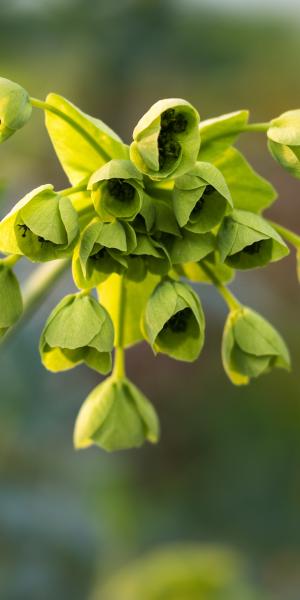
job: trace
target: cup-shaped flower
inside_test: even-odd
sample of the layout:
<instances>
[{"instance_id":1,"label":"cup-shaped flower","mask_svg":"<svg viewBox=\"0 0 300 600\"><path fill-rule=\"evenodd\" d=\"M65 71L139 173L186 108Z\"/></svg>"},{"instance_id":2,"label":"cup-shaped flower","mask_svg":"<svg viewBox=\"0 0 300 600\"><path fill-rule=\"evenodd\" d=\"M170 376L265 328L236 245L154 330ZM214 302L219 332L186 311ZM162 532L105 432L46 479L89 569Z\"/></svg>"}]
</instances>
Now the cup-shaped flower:
<instances>
[{"instance_id":1,"label":"cup-shaped flower","mask_svg":"<svg viewBox=\"0 0 300 600\"><path fill-rule=\"evenodd\" d=\"M16 131L24 126L31 116L32 108L28 93L18 84L7 79L0 77L0 143L4 141Z\"/></svg>"},{"instance_id":2,"label":"cup-shaped flower","mask_svg":"<svg viewBox=\"0 0 300 600\"><path fill-rule=\"evenodd\" d=\"M300 109L299 109L286 112L271 121L271 125L267 132L269 150L276 161L293 176L299 179L300 177Z\"/></svg>"},{"instance_id":3,"label":"cup-shaped flower","mask_svg":"<svg viewBox=\"0 0 300 600\"><path fill-rule=\"evenodd\" d=\"M184 227L190 231L198 233L204 233L208 232L220 223L225 213L230 212L233 207L230 191L222 174L214 165L204 162L197 162L194 168L183 176L176 178L173 193L173 204L174 212L180 227Z\"/></svg>"},{"instance_id":4,"label":"cup-shaped flower","mask_svg":"<svg viewBox=\"0 0 300 600\"><path fill-rule=\"evenodd\" d=\"M92 391L83 404L80 410L76 421L74 433L74 444L76 448L84 448L94 444L108 451L113 451L141 446L146 440L153 443L157 443L159 436L159 423L157 415L153 406L137 387L126 378L119 379L109 377Z\"/></svg>"},{"instance_id":5,"label":"cup-shaped flower","mask_svg":"<svg viewBox=\"0 0 300 600\"><path fill-rule=\"evenodd\" d=\"M139 170L153 179L163 179L169 177L176 177L190 170L196 162L200 146L199 115L195 108L189 103L184 100L175 98L162 100L155 103L139 121L133 132L133 142L130 147L130 157Z\"/></svg>"},{"instance_id":6,"label":"cup-shaped flower","mask_svg":"<svg viewBox=\"0 0 300 600\"><path fill-rule=\"evenodd\" d=\"M254 311L246 307L241 307L230 312L225 325L222 342L222 358L225 371L232 382L237 385L249 384L250 379L268 372L273 368L277 367L286 369L290 369L290 359L289 352L283 339L271 324Z\"/></svg>"},{"instance_id":7,"label":"cup-shaped flower","mask_svg":"<svg viewBox=\"0 0 300 600\"><path fill-rule=\"evenodd\" d=\"M271 262L278 261L289 253L288 248L284 241L281 237L265 219L258 215L247 211L239 210L234 210L232 214L224 219L218 233L217 244L220 252L221 260L226 262L230 266L237 269L249 269L264 266Z\"/></svg>"},{"instance_id":8,"label":"cup-shaped flower","mask_svg":"<svg viewBox=\"0 0 300 600\"><path fill-rule=\"evenodd\" d=\"M88 187L91 191L92 199L96 210L102 221L112 221L117 218L125 220L133 220L140 211L142 206L143 194L143 180L142 175L136 168L130 160L121 160L115 159L108 162L104 165L92 175L89 181Z\"/></svg>"},{"instance_id":9,"label":"cup-shaped flower","mask_svg":"<svg viewBox=\"0 0 300 600\"><path fill-rule=\"evenodd\" d=\"M6 253L23 254L31 260L41 262L69 256L74 248L79 231L77 214L69 198L54 192L52 185L45 185L34 190L25 196L0 223L0 250Z\"/></svg>"},{"instance_id":10,"label":"cup-shaped flower","mask_svg":"<svg viewBox=\"0 0 300 600\"><path fill-rule=\"evenodd\" d=\"M84 363L101 373L107 374L111 369L111 352L113 348L114 332L112 321L107 311L91 296L78 294L71 294L64 298L51 313L42 332L40 342L40 352L42 361L45 367L51 371L62 371L73 368L79 364Z\"/></svg>"},{"instance_id":11,"label":"cup-shaped flower","mask_svg":"<svg viewBox=\"0 0 300 600\"><path fill-rule=\"evenodd\" d=\"M18 281L13 272L9 267L2 263L0 263L0 338L4 335L9 328L15 324L22 314L23 307L22 298Z\"/></svg>"},{"instance_id":12,"label":"cup-shaped flower","mask_svg":"<svg viewBox=\"0 0 300 600\"><path fill-rule=\"evenodd\" d=\"M163 280L154 290L147 303L144 313L141 326L145 337L152 347L155 353L164 353L175 359L190 362L195 360L199 355L203 347L205 330L205 321L200 299L191 287L183 283L170 280Z\"/></svg>"},{"instance_id":13,"label":"cup-shaped flower","mask_svg":"<svg viewBox=\"0 0 300 600\"><path fill-rule=\"evenodd\" d=\"M145 266L144 275L148 272L159 275L166 275L171 268L171 263L169 255L163 243L157 241L146 234L137 234L137 244L135 248L132 252L132 257L141 257ZM131 260L131 265L130 274L134 268ZM140 271L140 264L137 269ZM134 278L134 272L133 274L133 280Z\"/></svg>"},{"instance_id":14,"label":"cup-shaped flower","mask_svg":"<svg viewBox=\"0 0 300 600\"><path fill-rule=\"evenodd\" d=\"M107 279L111 273L123 273L127 268L127 261L126 256L136 248L136 236L134 230L128 222L115 220L109 223L103 223L98 219L94 219L84 230L79 242L74 251L72 268L74 281L79 288L90 288L95 287Z\"/></svg>"}]
</instances>

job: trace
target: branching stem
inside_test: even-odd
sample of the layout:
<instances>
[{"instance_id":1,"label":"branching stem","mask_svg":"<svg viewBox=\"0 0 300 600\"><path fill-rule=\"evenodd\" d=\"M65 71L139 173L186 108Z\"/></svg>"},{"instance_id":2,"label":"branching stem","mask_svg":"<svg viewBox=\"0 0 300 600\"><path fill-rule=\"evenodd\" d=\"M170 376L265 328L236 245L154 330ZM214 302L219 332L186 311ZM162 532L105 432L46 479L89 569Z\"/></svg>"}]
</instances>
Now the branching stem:
<instances>
[{"instance_id":1,"label":"branching stem","mask_svg":"<svg viewBox=\"0 0 300 600\"><path fill-rule=\"evenodd\" d=\"M241 304L228 288L222 284L222 283L216 276L209 266L203 261L201 263L201 267L206 274L214 285L218 291L225 301L227 305L230 310L235 310L240 308Z\"/></svg>"}]
</instances>

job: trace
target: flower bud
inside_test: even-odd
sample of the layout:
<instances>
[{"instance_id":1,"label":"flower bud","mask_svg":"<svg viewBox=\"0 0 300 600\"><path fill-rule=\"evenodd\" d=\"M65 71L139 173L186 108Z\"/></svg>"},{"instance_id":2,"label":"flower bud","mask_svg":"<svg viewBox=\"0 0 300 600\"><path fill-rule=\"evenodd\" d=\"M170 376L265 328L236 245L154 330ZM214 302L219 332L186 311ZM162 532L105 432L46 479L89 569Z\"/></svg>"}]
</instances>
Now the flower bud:
<instances>
[{"instance_id":1,"label":"flower bud","mask_svg":"<svg viewBox=\"0 0 300 600\"><path fill-rule=\"evenodd\" d=\"M136 247L132 252L131 258L136 257L142 257L145 267L144 276L148 272L159 275L166 275L171 268L171 264L169 255L166 249L162 243L157 241L149 236L144 234L137 234L137 243ZM130 271L132 275L133 266L131 260L131 267ZM140 272L141 268L139 264L138 271Z\"/></svg>"},{"instance_id":2,"label":"flower bud","mask_svg":"<svg viewBox=\"0 0 300 600\"><path fill-rule=\"evenodd\" d=\"M116 218L128 220L133 220L140 211L142 206L143 192L143 183L141 174L129 160L120 160L114 159L107 163L93 174L89 181L88 188L92 190L92 199L96 210L102 221L112 221Z\"/></svg>"},{"instance_id":3,"label":"flower bud","mask_svg":"<svg viewBox=\"0 0 300 600\"><path fill-rule=\"evenodd\" d=\"M196 162L200 146L199 115L193 106L184 100L180 99L167 99L156 102L139 121L133 132L133 142L130 148L130 158L141 172L148 175L153 179L163 179L167 177L176 177L188 171Z\"/></svg>"},{"instance_id":4,"label":"flower bud","mask_svg":"<svg viewBox=\"0 0 300 600\"><path fill-rule=\"evenodd\" d=\"M141 446L147 440L153 443L157 442L159 435L159 421L153 406L147 399L127 378L117 379L110 377L95 388L90 394L81 407L76 421L74 433L74 444L76 448L84 448L94 444L108 451L112 451Z\"/></svg>"},{"instance_id":5,"label":"flower bud","mask_svg":"<svg viewBox=\"0 0 300 600\"><path fill-rule=\"evenodd\" d=\"M204 162L197 162L194 168L183 176L176 178L173 193L173 206L175 215L179 225L195 233L205 233L209 231L221 222L226 210L230 211L233 206L231 196L225 180L222 174L214 165Z\"/></svg>"},{"instance_id":6,"label":"flower bud","mask_svg":"<svg viewBox=\"0 0 300 600\"><path fill-rule=\"evenodd\" d=\"M7 253L22 254L35 262L43 262L69 256L74 248L79 231L77 214L69 198L61 196L53 191L53 186L45 185L34 190L25 196L0 223L0 250Z\"/></svg>"},{"instance_id":7,"label":"flower bud","mask_svg":"<svg viewBox=\"0 0 300 600\"><path fill-rule=\"evenodd\" d=\"M152 347L155 353L164 353L176 359L190 362L195 360L199 355L202 349L204 341L205 321L200 299L190 286L176 281L164 280L154 290L147 303L143 317L142 326L145 337Z\"/></svg>"},{"instance_id":8,"label":"flower bud","mask_svg":"<svg viewBox=\"0 0 300 600\"><path fill-rule=\"evenodd\" d=\"M127 254L133 251L136 246L136 236L132 227L125 221L120 221L116 220L110 223L103 223L98 219L94 219L84 230L79 243L74 251L73 258L73 277L76 284L79 288L91 288L97 286L108 278L111 273L123 273L127 268Z\"/></svg>"},{"instance_id":9,"label":"flower bud","mask_svg":"<svg viewBox=\"0 0 300 600\"><path fill-rule=\"evenodd\" d=\"M269 149L274 159L293 176L299 179L300 177L300 109L299 109L286 112L271 121L271 126L267 132Z\"/></svg>"},{"instance_id":10,"label":"flower bud","mask_svg":"<svg viewBox=\"0 0 300 600\"><path fill-rule=\"evenodd\" d=\"M221 257L221 260L231 267L241 270L264 266L270 262L278 261L289 253L288 248L282 238L273 228L269 223L260 216L251 212L240 210L234 210L232 214L223 221L218 234L217 242Z\"/></svg>"},{"instance_id":11,"label":"flower bud","mask_svg":"<svg viewBox=\"0 0 300 600\"><path fill-rule=\"evenodd\" d=\"M72 294L65 297L50 314L41 336L40 345L40 351L42 362L46 368L52 371L61 371L73 368L79 364L84 363L101 373L107 374L111 369L111 352L113 348L114 334L112 321L107 311L91 296L83 296L79 294Z\"/></svg>"},{"instance_id":12,"label":"flower bud","mask_svg":"<svg viewBox=\"0 0 300 600\"><path fill-rule=\"evenodd\" d=\"M0 143L4 141L9 137L17 130L23 127L29 119L31 115L32 109L28 93L20 86L16 83L1 77L0 78Z\"/></svg>"},{"instance_id":13,"label":"flower bud","mask_svg":"<svg viewBox=\"0 0 300 600\"><path fill-rule=\"evenodd\" d=\"M23 308L22 298L18 281L13 272L9 267L2 263L0 263L0 338L4 335L9 328L15 324L22 314Z\"/></svg>"},{"instance_id":14,"label":"flower bud","mask_svg":"<svg viewBox=\"0 0 300 600\"><path fill-rule=\"evenodd\" d=\"M230 312L225 325L222 343L222 358L225 371L232 382L237 385L248 384L249 380L269 371L273 368L277 367L286 369L290 369L290 361L289 352L282 338L270 323L269 323L256 312L246 307L242 307Z\"/></svg>"}]
</instances>

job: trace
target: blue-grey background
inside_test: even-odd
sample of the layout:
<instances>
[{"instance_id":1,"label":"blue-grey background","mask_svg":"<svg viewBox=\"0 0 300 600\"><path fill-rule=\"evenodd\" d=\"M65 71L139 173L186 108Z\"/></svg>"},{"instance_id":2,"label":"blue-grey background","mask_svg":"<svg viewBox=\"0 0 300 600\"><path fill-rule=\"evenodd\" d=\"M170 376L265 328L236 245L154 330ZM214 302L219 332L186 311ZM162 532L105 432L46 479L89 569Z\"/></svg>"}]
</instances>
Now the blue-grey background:
<instances>
[{"instance_id":1,"label":"blue-grey background","mask_svg":"<svg viewBox=\"0 0 300 600\"><path fill-rule=\"evenodd\" d=\"M275 600L298 600L300 584L300 393L299 372L300 292L296 280L293 254L283 263L239 276L233 286L240 299L270 318L290 343L293 361L293 373L278 372L260 379L244 389L235 388L225 379L220 360L220 342L226 310L213 289L199 288L207 318L207 341L201 359L193 365L175 363L165 358L154 358L146 346L128 352L128 373L156 405L162 421L162 439L158 446L111 455L93 449L77 453L72 448L72 426L81 402L97 382L97 376L83 367L63 375L50 375L39 365L38 337L48 312L72 285L70 277L60 282L31 322L0 354L0 597L6 600L80 600L87 598L95 578L100 580L133 558L164 543L187 540L230 544L248 559L253 576ZM164 97L183 97L195 104L203 118L242 108L250 108L252 120L265 121L300 105L299 53L300 49L299 2L290 0L285 2L228 0L205 2L193 0L127 0L111 2L87 0L1 1L0 52L1 75L20 82L34 96L43 98L50 90L66 96L85 111L100 117L128 141L136 121L155 100ZM61 188L67 184L44 130L42 115L35 111L31 123L0 148L0 179L6 186L1 198L1 215L30 189L48 181ZM300 186L270 160L263 134L246 134L239 144L257 169L277 186L281 199L268 214L300 231ZM16 269L24 278L24 266Z\"/></svg>"}]
</instances>

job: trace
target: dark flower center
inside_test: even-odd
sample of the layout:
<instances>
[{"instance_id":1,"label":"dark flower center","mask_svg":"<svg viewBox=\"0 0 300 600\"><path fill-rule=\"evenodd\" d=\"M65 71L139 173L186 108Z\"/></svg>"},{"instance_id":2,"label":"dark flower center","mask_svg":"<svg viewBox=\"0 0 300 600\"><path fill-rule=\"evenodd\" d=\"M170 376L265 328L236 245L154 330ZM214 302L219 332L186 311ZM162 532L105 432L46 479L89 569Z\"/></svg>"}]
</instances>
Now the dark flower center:
<instances>
[{"instance_id":1,"label":"dark flower center","mask_svg":"<svg viewBox=\"0 0 300 600\"><path fill-rule=\"evenodd\" d=\"M91 259L96 261L102 259L105 255L106 250L104 246L103 248L102 248L94 254L90 256Z\"/></svg>"},{"instance_id":2,"label":"dark flower center","mask_svg":"<svg viewBox=\"0 0 300 600\"><path fill-rule=\"evenodd\" d=\"M257 241L250 245L246 246L243 250L243 252L249 255L253 255L259 253L260 250L262 245L262 240L258 241Z\"/></svg>"},{"instance_id":3,"label":"dark flower center","mask_svg":"<svg viewBox=\"0 0 300 600\"><path fill-rule=\"evenodd\" d=\"M109 180L107 184L108 190L111 196L122 202L132 200L134 196L135 191L132 185L131 185L123 179L114 178Z\"/></svg>"},{"instance_id":4,"label":"dark flower center","mask_svg":"<svg viewBox=\"0 0 300 600\"><path fill-rule=\"evenodd\" d=\"M163 330L165 330L170 329L172 332L177 333L182 333L186 331L187 327L188 315L189 317L190 309L188 308L182 309L184 310L179 311L172 316L165 324L163 328Z\"/></svg>"},{"instance_id":5,"label":"dark flower center","mask_svg":"<svg viewBox=\"0 0 300 600\"><path fill-rule=\"evenodd\" d=\"M212 194L215 190L212 185L207 185L201 197L197 202L193 210L192 209L191 217L195 217L196 216L201 212L206 202L206 198Z\"/></svg>"},{"instance_id":6,"label":"dark flower center","mask_svg":"<svg viewBox=\"0 0 300 600\"><path fill-rule=\"evenodd\" d=\"M168 109L161 114L161 127L158 139L159 161L159 165L160 169L163 168L168 159L177 160L180 154L181 147L179 143L173 138L173 134L185 132L187 125L187 119L183 113L176 113L175 109Z\"/></svg>"}]
</instances>

